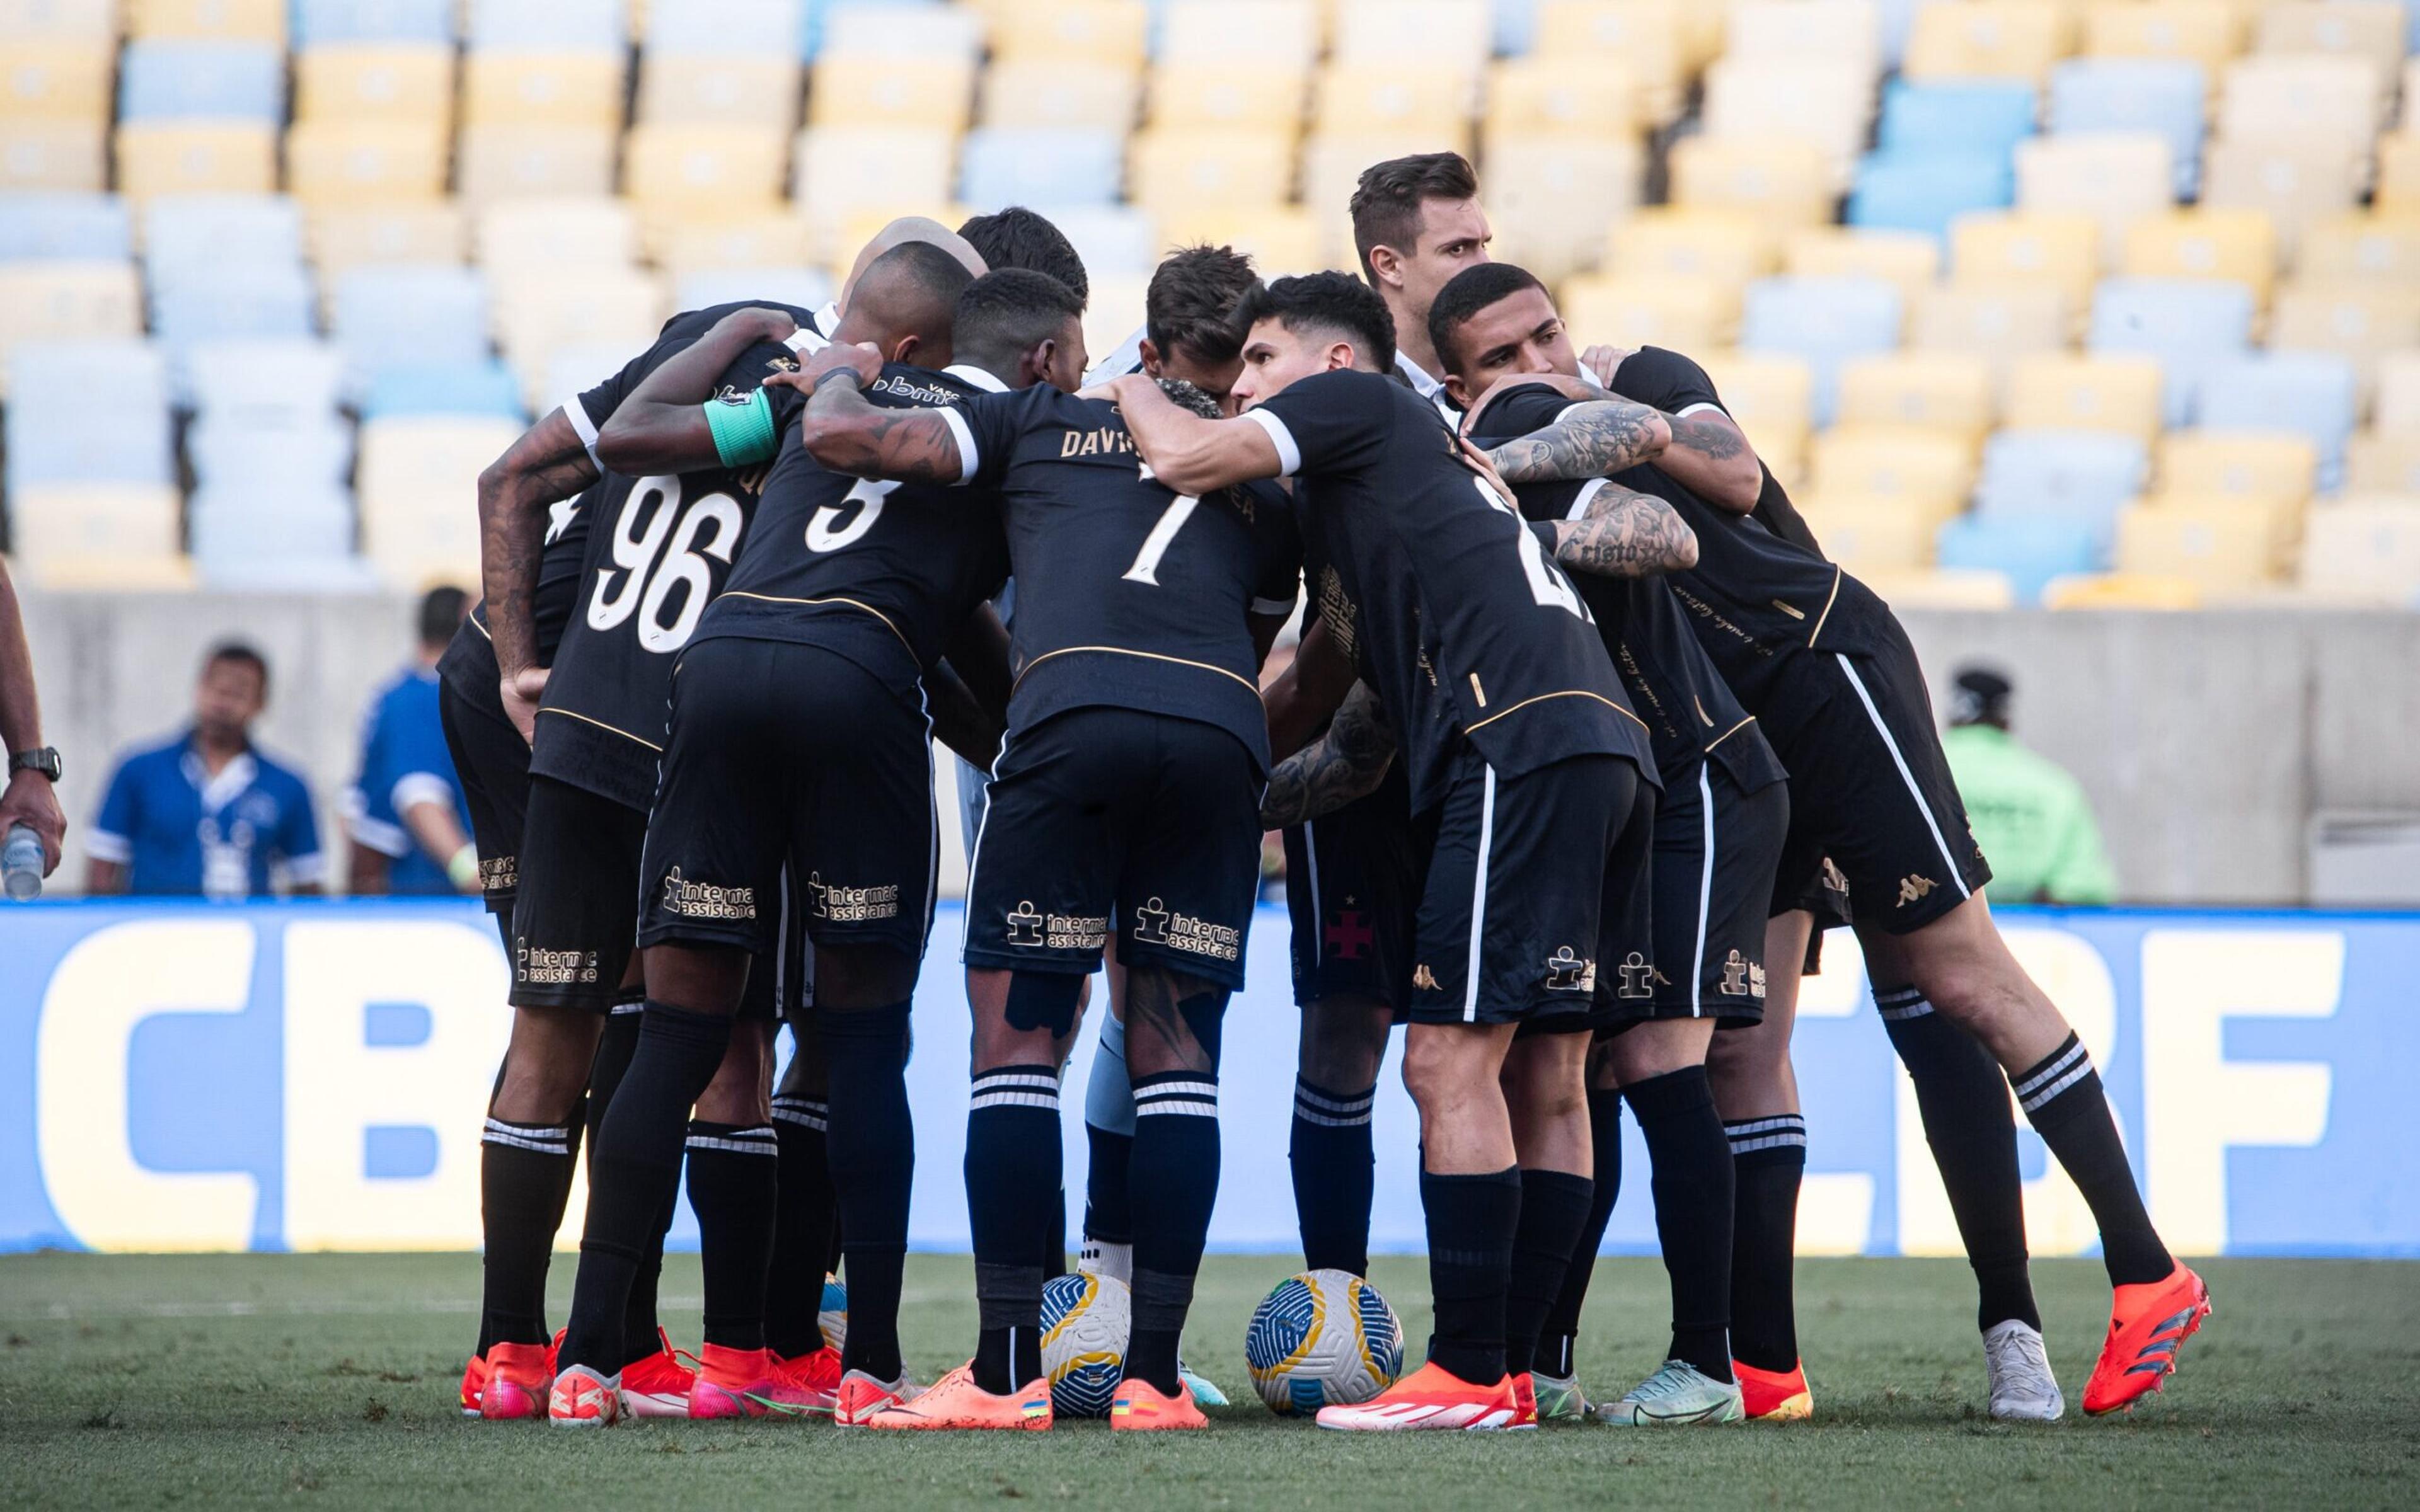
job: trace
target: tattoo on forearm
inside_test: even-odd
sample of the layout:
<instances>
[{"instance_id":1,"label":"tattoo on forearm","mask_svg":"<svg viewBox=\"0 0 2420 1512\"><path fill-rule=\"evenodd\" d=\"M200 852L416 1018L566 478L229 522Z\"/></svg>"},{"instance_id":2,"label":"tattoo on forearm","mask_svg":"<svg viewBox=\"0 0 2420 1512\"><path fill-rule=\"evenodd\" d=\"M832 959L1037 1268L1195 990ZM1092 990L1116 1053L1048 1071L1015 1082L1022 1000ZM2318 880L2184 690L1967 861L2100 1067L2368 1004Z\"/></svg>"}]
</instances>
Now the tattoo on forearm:
<instances>
[{"instance_id":1,"label":"tattoo on forearm","mask_svg":"<svg viewBox=\"0 0 2420 1512\"><path fill-rule=\"evenodd\" d=\"M1556 561L1571 569L1607 577L1643 577L1693 565L1697 557L1696 534L1665 500L1609 485L1600 489L1584 519L1557 523Z\"/></svg>"},{"instance_id":2,"label":"tattoo on forearm","mask_svg":"<svg viewBox=\"0 0 2420 1512\"><path fill-rule=\"evenodd\" d=\"M1671 446L1691 451L1712 460L1724 461L1743 455L1748 449L1744 434L1728 419L1709 411L1698 415L1670 419Z\"/></svg>"},{"instance_id":3,"label":"tattoo on forearm","mask_svg":"<svg viewBox=\"0 0 2420 1512\"><path fill-rule=\"evenodd\" d=\"M1606 475L1651 459L1661 450L1662 417L1650 407L1617 398L1576 404L1551 426L1496 447L1489 455L1504 480L1516 484Z\"/></svg>"},{"instance_id":4,"label":"tattoo on forearm","mask_svg":"<svg viewBox=\"0 0 2420 1512\"><path fill-rule=\"evenodd\" d=\"M1281 764L1273 771L1263 803L1263 822L1267 828L1286 827L1331 811L1377 788L1395 754L1396 737L1376 699L1366 685L1358 685L1346 696L1324 735Z\"/></svg>"},{"instance_id":5,"label":"tattoo on forearm","mask_svg":"<svg viewBox=\"0 0 2420 1512\"><path fill-rule=\"evenodd\" d=\"M856 475L908 483L946 484L958 480L960 458L954 434L939 413L930 409L888 409L871 405L851 382L827 379L818 386L807 404L811 453L827 467Z\"/></svg>"},{"instance_id":6,"label":"tattoo on forearm","mask_svg":"<svg viewBox=\"0 0 2420 1512\"><path fill-rule=\"evenodd\" d=\"M594 483L599 475L583 444L567 421L558 413L548 416L517 440L481 480L479 502L481 519L482 583L499 663L509 673L529 666L535 654L530 628L535 582L547 532L548 508Z\"/></svg>"}]
</instances>

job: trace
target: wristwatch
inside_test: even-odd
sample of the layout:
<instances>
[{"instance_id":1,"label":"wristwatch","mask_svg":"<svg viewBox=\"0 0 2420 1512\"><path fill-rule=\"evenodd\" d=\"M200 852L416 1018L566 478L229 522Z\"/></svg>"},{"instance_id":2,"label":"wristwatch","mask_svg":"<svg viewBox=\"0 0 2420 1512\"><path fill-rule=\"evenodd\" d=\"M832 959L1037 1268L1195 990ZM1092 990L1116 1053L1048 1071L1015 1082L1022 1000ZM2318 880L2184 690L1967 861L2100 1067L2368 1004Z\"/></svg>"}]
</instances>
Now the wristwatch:
<instances>
[{"instance_id":1,"label":"wristwatch","mask_svg":"<svg viewBox=\"0 0 2420 1512\"><path fill-rule=\"evenodd\" d=\"M8 773L12 779L20 770L30 770L38 773L54 784L60 780L63 769L60 754L56 748L47 747L10 754L8 764Z\"/></svg>"}]
</instances>

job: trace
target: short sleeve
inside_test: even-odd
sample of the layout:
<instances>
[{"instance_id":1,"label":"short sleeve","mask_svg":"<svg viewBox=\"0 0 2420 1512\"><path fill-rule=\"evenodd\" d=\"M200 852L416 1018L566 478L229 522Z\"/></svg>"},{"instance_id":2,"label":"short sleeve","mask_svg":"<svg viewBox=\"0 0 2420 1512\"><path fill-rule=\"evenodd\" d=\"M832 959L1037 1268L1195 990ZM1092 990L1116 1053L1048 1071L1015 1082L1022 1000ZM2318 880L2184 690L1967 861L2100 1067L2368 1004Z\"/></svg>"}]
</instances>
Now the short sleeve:
<instances>
[{"instance_id":1,"label":"short sleeve","mask_svg":"<svg viewBox=\"0 0 2420 1512\"><path fill-rule=\"evenodd\" d=\"M308 786L299 778L289 777L282 796L284 808L279 823L276 849L293 881L305 884L318 881L323 869L316 820Z\"/></svg>"},{"instance_id":2,"label":"short sleeve","mask_svg":"<svg viewBox=\"0 0 2420 1512\"><path fill-rule=\"evenodd\" d=\"M1377 375L1356 372L1333 372L1300 380L1247 412L1244 418L1265 429L1280 456L1280 476L1345 472L1370 465L1381 455L1391 431L1393 380Z\"/></svg>"},{"instance_id":3,"label":"short sleeve","mask_svg":"<svg viewBox=\"0 0 2420 1512\"><path fill-rule=\"evenodd\" d=\"M457 781L451 755L441 725L425 703L420 707L391 710L384 721L382 779L388 785L392 800L398 814L414 802L438 801L450 805Z\"/></svg>"},{"instance_id":4,"label":"short sleeve","mask_svg":"<svg viewBox=\"0 0 2420 1512\"><path fill-rule=\"evenodd\" d=\"M85 853L94 859L123 865L132 859L132 839L139 820L137 784L132 762L121 761L112 775L101 809L85 838Z\"/></svg>"},{"instance_id":5,"label":"short sleeve","mask_svg":"<svg viewBox=\"0 0 2420 1512\"><path fill-rule=\"evenodd\" d=\"M607 379L563 401L562 410L595 463L598 434L620 406L651 371L688 346L694 337L665 335Z\"/></svg>"},{"instance_id":6,"label":"short sleeve","mask_svg":"<svg viewBox=\"0 0 2420 1512\"><path fill-rule=\"evenodd\" d=\"M1654 347L1644 347L1624 360L1614 375L1612 387L1615 393L1677 417L1709 408L1728 414L1711 378L1696 362L1680 353Z\"/></svg>"},{"instance_id":7,"label":"short sleeve","mask_svg":"<svg viewBox=\"0 0 2420 1512\"><path fill-rule=\"evenodd\" d=\"M1508 389L1488 403L1469 439L1476 444L1484 447L1529 435L1553 424L1576 402L1560 390L1545 383L1529 383Z\"/></svg>"},{"instance_id":8,"label":"short sleeve","mask_svg":"<svg viewBox=\"0 0 2420 1512\"><path fill-rule=\"evenodd\" d=\"M1003 481L1016 440L1029 424L1033 390L972 394L957 405L942 409L939 411L949 424L959 450L959 486L985 488L998 487Z\"/></svg>"}]
</instances>

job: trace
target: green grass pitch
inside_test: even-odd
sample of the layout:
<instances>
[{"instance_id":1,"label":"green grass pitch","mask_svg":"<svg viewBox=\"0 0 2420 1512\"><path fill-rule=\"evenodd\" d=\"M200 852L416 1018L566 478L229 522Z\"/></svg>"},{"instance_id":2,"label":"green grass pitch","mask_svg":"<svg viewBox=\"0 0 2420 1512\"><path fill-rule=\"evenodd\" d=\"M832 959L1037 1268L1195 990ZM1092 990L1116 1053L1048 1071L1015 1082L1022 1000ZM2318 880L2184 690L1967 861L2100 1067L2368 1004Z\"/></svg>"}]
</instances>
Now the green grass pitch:
<instances>
[{"instance_id":1,"label":"green grass pitch","mask_svg":"<svg viewBox=\"0 0 2420 1512\"><path fill-rule=\"evenodd\" d=\"M2088 1260L2040 1263L2037 1279L2071 1418L2058 1425L1995 1426L1982 1415L1982 1367L1965 1268L1952 1260L1811 1260L1799 1267L1803 1342L1817 1397L1815 1423L1638 1433L1587 1426L1515 1435L1346 1436L1272 1417L1250 1396L1240 1355L1248 1311L1292 1260L1221 1257L1208 1262L1188 1339L1190 1361L1239 1398L1208 1433L1113 1439L1103 1424L1070 1424L1047 1436L878 1436L798 1423L634 1424L598 1434L462 1421L454 1389L473 1331L479 1262L472 1256L124 1257L0 1257L0 1504L54 1507L268 1505L658 1508L1008 1506L1362 1508L1648 1506L2384 1506L2420 1503L2420 1265L2226 1260L2207 1266L2217 1310L2167 1391L2130 1419L2087 1423L2073 1415L2105 1316L2101 1268ZM1620 1388L1654 1367L1668 1306L1657 1265L1630 1258L1601 1263L1582 1347L1590 1389ZM970 1348L973 1310L964 1258L912 1257L905 1323L910 1363L928 1380ZM1421 1262L1382 1259L1375 1277L1417 1342L1428 1328ZM695 1338L695 1260L674 1257L664 1283L675 1336ZM569 1280L566 1257L556 1265L557 1313Z\"/></svg>"}]
</instances>

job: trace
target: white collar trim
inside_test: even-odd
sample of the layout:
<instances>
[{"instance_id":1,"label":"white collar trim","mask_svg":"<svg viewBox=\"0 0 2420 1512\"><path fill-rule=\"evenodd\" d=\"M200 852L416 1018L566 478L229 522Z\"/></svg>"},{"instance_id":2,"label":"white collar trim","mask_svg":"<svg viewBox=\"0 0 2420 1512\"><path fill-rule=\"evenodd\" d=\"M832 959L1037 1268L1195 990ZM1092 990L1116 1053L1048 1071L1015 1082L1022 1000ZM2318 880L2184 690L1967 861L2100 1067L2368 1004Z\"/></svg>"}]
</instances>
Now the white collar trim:
<instances>
[{"instance_id":1,"label":"white collar trim","mask_svg":"<svg viewBox=\"0 0 2420 1512\"><path fill-rule=\"evenodd\" d=\"M983 391L992 393L1009 393L1008 386L990 372L971 364L958 363L946 368L944 373L957 378Z\"/></svg>"}]
</instances>

